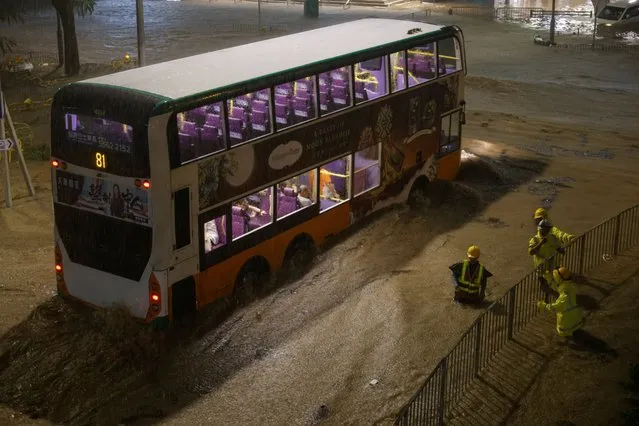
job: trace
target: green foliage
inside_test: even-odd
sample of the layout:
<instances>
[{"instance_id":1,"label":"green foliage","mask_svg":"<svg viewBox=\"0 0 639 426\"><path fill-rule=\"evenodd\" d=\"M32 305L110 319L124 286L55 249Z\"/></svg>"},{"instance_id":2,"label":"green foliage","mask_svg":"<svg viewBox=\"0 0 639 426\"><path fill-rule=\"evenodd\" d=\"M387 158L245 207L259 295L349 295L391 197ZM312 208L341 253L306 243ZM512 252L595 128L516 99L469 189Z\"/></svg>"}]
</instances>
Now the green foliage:
<instances>
[{"instance_id":1,"label":"green foliage","mask_svg":"<svg viewBox=\"0 0 639 426\"><path fill-rule=\"evenodd\" d=\"M0 3L0 23L6 23L10 25L14 23L20 23L24 22L23 17L24 11L24 3L20 0L2 0ZM3 55L12 51L16 44L16 40L4 36L0 36L0 54Z\"/></svg>"}]
</instances>

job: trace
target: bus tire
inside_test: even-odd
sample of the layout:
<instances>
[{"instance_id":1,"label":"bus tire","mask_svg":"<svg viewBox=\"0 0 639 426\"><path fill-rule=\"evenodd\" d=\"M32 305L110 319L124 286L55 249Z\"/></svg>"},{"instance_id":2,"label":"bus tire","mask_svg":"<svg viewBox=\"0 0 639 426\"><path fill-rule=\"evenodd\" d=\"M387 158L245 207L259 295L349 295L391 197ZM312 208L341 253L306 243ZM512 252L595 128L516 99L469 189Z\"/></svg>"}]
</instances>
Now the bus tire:
<instances>
[{"instance_id":1,"label":"bus tire","mask_svg":"<svg viewBox=\"0 0 639 426\"><path fill-rule=\"evenodd\" d=\"M409 192L407 202L410 208L415 209L422 207L426 204L426 188L428 185L428 180L425 175L421 175L414 181Z\"/></svg>"},{"instance_id":2,"label":"bus tire","mask_svg":"<svg viewBox=\"0 0 639 426\"><path fill-rule=\"evenodd\" d=\"M431 182L423 175L416 179L411 188L408 199L408 203L411 208L416 209L425 207L436 208L441 206L451 188L449 183L445 181L437 179Z\"/></svg>"},{"instance_id":3,"label":"bus tire","mask_svg":"<svg viewBox=\"0 0 639 426\"><path fill-rule=\"evenodd\" d=\"M255 299L258 295L261 289L266 287L270 278L270 267L268 261L262 257L253 257L245 263L238 274L234 288L233 297L237 303L245 303Z\"/></svg>"},{"instance_id":4,"label":"bus tire","mask_svg":"<svg viewBox=\"0 0 639 426\"><path fill-rule=\"evenodd\" d=\"M297 279L304 275L308 270L317 252L317 248L311 236L307 234L300 234L290 243L285 253L284 264L285 279Z\"/></svg>"}]
</instances>

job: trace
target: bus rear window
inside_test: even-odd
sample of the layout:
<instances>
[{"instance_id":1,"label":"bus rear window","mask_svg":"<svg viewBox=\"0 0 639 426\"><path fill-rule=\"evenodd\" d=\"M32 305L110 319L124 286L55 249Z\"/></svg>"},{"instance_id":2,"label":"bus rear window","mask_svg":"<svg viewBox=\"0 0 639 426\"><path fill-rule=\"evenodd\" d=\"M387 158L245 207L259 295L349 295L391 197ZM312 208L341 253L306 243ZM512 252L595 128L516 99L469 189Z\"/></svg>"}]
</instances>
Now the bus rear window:
<instances>
[{"instance_id":1,"label":"bus rear window","mask_svg":"<svg viewBox=\"0 0 639 426\"><path fill-rule=\"evenodd\" d=\"M55 130L59 132L57 136L52 138L52 156L72 164L115 175L131 177L149 177L148 164L148 155L143 155L147 145L140 139L140 135L136 135L135 128L130 124L105 118L68 112L66 112L57 116L59 121L53 125Z\"/></svg>"}]
</instances>

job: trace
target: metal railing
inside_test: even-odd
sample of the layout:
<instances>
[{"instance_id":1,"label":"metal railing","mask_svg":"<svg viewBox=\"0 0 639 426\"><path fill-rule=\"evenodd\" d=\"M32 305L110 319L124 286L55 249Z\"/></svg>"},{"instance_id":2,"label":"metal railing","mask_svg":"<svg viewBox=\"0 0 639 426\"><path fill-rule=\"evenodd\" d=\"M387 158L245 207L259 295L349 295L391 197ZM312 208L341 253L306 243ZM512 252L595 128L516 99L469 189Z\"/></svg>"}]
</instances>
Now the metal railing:
<instances>
[{"instance_id":1,"label":"metal railing","mask_svg":"<svg viewBox=\"0 0 639 426\"><path fill-rule=\"evenodd\" d=\"M396 420L395 425L442 425L452 414L452 409L461 398L470 385L475 383L482 370L488 367L492 359L504 346L510 340L539 314L535 301L542 300L544 294L539 284L537 272L533 271L492 304L472 325L453 348L439 363L422 386L402 409ZM582 275L587 271L625 250L639 244L639 205L635 205L603 223L591 229L571 242L567 247L562 263L576 274Z\"/></svg>"}]
</instances>

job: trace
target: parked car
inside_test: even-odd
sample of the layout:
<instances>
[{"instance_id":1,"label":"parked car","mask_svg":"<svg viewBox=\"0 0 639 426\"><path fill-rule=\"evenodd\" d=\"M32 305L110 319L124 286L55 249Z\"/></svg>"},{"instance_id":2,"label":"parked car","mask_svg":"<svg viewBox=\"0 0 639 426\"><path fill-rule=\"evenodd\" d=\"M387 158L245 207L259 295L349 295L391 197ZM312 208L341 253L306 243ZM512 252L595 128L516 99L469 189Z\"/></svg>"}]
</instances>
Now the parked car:
<instances>
[{"instance_id":1,"label":"parked car","mask_svg":"<svg viewBox=\"0 0 639 426\"><path fill-rule=\"evenodd\" d=\"M620 34L628 32L639 32L639 4L638 0L626 0L607 4L597 15L597 33L602 36L614 37Z\"/></svg>"}]
</instances>

